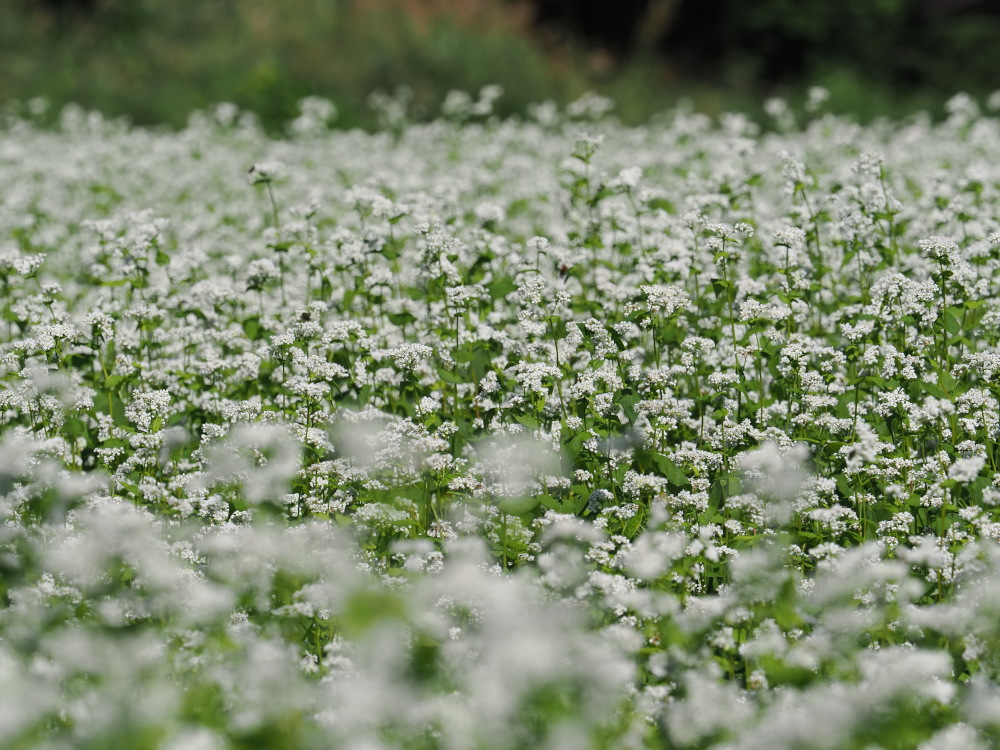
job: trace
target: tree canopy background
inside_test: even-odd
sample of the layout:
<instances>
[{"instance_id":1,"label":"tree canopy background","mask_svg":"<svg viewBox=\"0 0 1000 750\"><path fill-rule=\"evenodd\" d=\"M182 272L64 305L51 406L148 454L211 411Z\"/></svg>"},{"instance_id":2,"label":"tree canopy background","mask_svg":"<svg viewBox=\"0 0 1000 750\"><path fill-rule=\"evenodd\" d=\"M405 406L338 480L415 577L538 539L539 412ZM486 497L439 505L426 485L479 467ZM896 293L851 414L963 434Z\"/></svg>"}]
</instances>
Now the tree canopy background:
<instances>
[{"instance_id":1,"label":"tree canopy background","mask_svg":"<svg viewBox=\"0 0 1000 750\"><path fill-rule=\"evenodd\" d=\"M224 100L253 111L273 130L295 115L298 100L307 95L327 96L338 105L340 126L371 126L375 120L366 98L373 91L409 87L415 117L436 112L449 89L473 91L493 82L505 87L498 108L502 114L522 113L530 103L551 99L563 104L590 89L613 97L622 120L639 122L685 96L710 115L730 108L759 113L763 99L775 95L797 100L814 84L831 91L830 107L866 119L882 114L899 115L920 108L934 109L958 90L984 97L1000 87L1000 0L841 0L838 4L789 0L624 0L614 4L593 0L214 0L11 0L0 7L0 104L46 97L53 112L68 101L145 124L183 125L190 111Z\"/></svg>"}]
</instances>

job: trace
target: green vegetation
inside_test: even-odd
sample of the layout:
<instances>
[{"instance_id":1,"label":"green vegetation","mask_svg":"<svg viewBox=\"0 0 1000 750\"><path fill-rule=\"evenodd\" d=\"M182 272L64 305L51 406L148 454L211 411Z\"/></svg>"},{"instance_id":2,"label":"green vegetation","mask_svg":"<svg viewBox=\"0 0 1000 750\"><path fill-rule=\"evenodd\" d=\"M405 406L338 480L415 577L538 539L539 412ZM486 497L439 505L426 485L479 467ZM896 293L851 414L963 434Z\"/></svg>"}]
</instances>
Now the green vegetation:
<instances>
[{"instance_id":1,"label":"green vegetation","mask_svg":"<svg viewBox=\"0 0 1000 750\"><path fill-rule=\"evenodd\" d=\"M229 0L214 2L143 0L95 0L91 13L50 10L38 3L14 0L0 7L0 104L45 97L51 102L50 121L67 102L143 124L182 127L191 111L227 101L255 113L272 133L297 114L296 101L308 95L324 96L337 103L339 127L374 127L377 119L367 101L370 93L406 87L412 92L412 113L434 114L450 90L474 91L487 84L501 84L506 94L496 105L499 115L524 114L532 103L550 99L563 106L589 89L614 99L622 121L638 125L684 98L709 115L737 109L767 123L762 102L774 94L802 104L811 85L820 84L830 91L829 111L852 114L862 121L926 110L940 116L942 103L959 88L982 98L999 86L1000 52L991 42L998 24L983 18L950 18L929 23L908 2L813 4L803 13L784 0L749 4L715 3L718 18L711 23L683 15L694 3L683 4L657 56L647 43L642 52L616 59L598 54L571 37L556 45L543 43L530 22L500 1L478 3L479 13L430 12L424 3L351 0Z\"/></svg>"},{"instance_id":2,"label":"green vegetation","mask_svg":"<svg viewBox=\"0 0 1000 750\"><path fill-rule=\"evenodd\" d=\"M450 97L446 116L412 124L394 99L380 104L392 132L330 131L329 102L311 98L280 140L229 106L198 113L184 130L152 132L68 108L55 129L8 116L0 122L0 638L0 746L14 750L54 748L161 750L468 750L842 750L982 750L1000 744L1000 221L1000 124L963 95L949 102L949 118L862 126L817 113L801 128L783 122L796 113L768 106L785 133L765 133L741 114L719 119L675 109L653 127L622 127L595 96L518 121L493 117L494 88Z\"/></svg>"},{"instance_id":3,"label":"green vegetation","mask_svg":"<svg viewBox=\"0 0 1000 750\"><path fill-rule=\"evenodd\" d=\"M128 115L135 123L184 125L190 112L220 102L232 102L255 113L273 130L296 114L296 102L307 95L325 96L336 102L342 127L374 125L374 117L365 100L373 90L393 91L402 84L412 89L415 109L438 108L447 90L476 90L485 83L498 83L508 92L500 111L524 111L528 104L585 87L581 77L551 75L544 56L511 28L468 28L444 16L432 16L420 24L389 4L367 11L343 1L285 0L279 4L260 0L234 0L230 2L143 2L114 4L103 14L60 18L49 14L19 11L15 3L0 8L0 48L5 74L0 81L0 101L44 96L58 105L71 101L111 116Z\"/></svg>"}]
</instances>

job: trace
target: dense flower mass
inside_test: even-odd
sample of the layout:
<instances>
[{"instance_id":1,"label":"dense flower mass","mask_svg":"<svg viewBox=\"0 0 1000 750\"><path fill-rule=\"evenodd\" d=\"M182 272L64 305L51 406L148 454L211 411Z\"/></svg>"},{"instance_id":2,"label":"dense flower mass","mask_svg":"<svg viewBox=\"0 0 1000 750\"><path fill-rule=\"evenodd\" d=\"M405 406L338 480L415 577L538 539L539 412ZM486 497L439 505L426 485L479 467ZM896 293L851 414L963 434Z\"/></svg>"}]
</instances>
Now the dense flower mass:
<instances>
[{"instance_id":1,"label":"dense flower mass","mask_svg":"<svg viewBox=\"0 0 1000 750\"><path fill-rule=\"evenodd\" d=\"M967 103L938 124L925 117L864 127L823 115L795 127L785 106L775 133L733 114L716 122L681 109L642 129L617 125L605 101L590 96L561 113L545 105L526 121L492 119L493 90L478 100L454 95L440 120L408 125L402 103L386 133L328 131L332 103L310 98L286 139L274 140L230 107L195 115L181 133L152 132L68 108L56 132L11 115L0 118L0 703L0 746L12 748L706 748L985 748L1000 745L1000 447L1000 123Z\"/></svg>"}]
</instances>

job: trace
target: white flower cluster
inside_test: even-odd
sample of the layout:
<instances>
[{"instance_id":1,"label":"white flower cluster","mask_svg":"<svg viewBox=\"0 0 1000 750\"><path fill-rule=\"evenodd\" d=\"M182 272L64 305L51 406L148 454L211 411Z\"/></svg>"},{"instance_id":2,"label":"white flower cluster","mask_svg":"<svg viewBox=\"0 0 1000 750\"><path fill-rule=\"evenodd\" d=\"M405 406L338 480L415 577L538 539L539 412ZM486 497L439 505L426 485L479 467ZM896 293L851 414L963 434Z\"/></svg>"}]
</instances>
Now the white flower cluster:
<instances>
[{"instance_id":1,"label":"white flower cluster","mask_svg":"<svg viewBox=\"0 0 1000 750\"><path fill-rule=\"evenodd\" d=\"M544 748L684 749L998 746L1000 551L1000 125L967 96L952 100L947 117L861 127L819 112L826 93L811 90L805 114L779 99L767 103L776 133L732 113L713 120L681 109L646 127L627 128L606 117L611 102L589 95L567 108L540 104L528 120L499 120L492 86L477 95L451 94L438 120L412 125L408 90L373 97L387 132L333 131L334 103L310 97L279 141L230 104L194 116L184 131L155 133L69 109L55 131L0 114L0 667L0 747Z\"/></svg>"}]
</instances>

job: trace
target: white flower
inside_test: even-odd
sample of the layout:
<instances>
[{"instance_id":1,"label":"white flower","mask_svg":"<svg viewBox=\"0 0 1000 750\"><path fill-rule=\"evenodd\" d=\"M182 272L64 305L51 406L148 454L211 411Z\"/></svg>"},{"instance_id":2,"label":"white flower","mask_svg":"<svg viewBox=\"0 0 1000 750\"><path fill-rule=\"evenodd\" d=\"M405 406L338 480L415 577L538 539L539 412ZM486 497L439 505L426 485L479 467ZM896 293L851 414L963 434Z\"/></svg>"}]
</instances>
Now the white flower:
<instances>
[{"instance_id":1,"label":"white flower","mask_svg":"<svg viewBox=\"0 0 1000 750\"><path fill-rule=\"evenodd\" d=\"M634 166L620 170L616 179L616 185L626 190L632 190L637 186L643 175L642 167Z\"/></svg>"},{"instance_id":2,"label":"white flower","mask_svg":"<svg viewBox=\"0 0 1000 750\"><path fill-rule=\"evenodd\" d=\"M132 402L125 408L125 416L141 430L149 430L154 419L159 416L163 416L170 404L170 393L166 390L155 390L157 391L143 392L133 394Z\"/></svg>"},{"instance_id":3,"label":"white flower","mask_svg":"<svg viewBox=\"0 0 1000 750\"><path fill-rule=\"evenodd\" d=\"M953 479L959 483L966 484L970 483L978 477L986 461L985 456L976 456L958 459L949 467L948 474L949 479Z\"/></svg>"},{"instance_id":4,"label":"white flower","mask_svg":"<svg viewBox=\"0 0 1000 750\"><path fill-rule=\"evenodd\" d=\"M280 161L269 161L252 164L248 171L248 182L252 185L267 183L272 182L284 173L285 169L285 164Z\"/></svg>"},{"instance_id":5,"label":"white flower","mask_svg":"<svg viewBox=\"0 0 1000 750\"><path fill-rule=\"evenodd\" d=\"M433 349L425 344L413 343L404 343L390 349L386 354L401 368L405 370L412 370L418 365L420 361L429 357L433 354Z\"/></svg>"}]
</instances>

